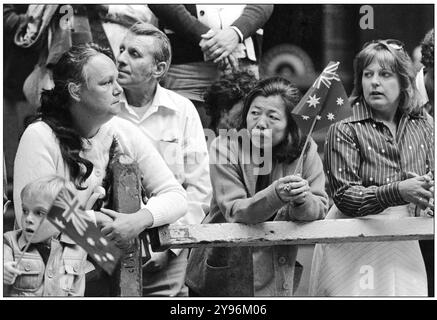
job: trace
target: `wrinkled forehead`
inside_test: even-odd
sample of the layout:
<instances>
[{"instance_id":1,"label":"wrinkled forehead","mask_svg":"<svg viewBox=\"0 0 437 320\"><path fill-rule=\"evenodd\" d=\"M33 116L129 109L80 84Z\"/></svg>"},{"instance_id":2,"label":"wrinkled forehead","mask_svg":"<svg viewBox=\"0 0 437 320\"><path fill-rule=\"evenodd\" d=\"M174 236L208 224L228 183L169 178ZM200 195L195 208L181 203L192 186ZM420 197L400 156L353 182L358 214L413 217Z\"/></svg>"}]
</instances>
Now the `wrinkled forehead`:
<instances>
[{"instance_id":1,"label":"wrinkled forehead","mask_svg":"<svg viewBox=\"0 0 437 320\"><path fill-rule=\"evenodd\" d=\"M142 51L153 52L156 45L155 40L157 39L151 35L147 35L137 34L131 31L127 31L124 38L123 39L121 44L127 47L132 47L140 51Z\"/></svg>"},{"instance_id":2,"label":"wrinkled forehead","mask_svg":"<svg viewBox=\"0 0 437 320\"><path fill-rule=\"evenodd\" d=\"M363 65L363 69L365 69L370 65L374 63L377 63L381 68L392 71L392 72L396 72L396 60L394 56L389 50L383 49L373 49L369 51L365 57Z\"/></svg>"},{"instance_id":3,"label":"wrinkled forehead","mask_svg":"<svg viewBox=\"0 0 437 320\"><path fill-rule=\"evenodd\" d=\"M107 56L103 54L99 54L90 58L84 66L83 71L83 76L87 83L91 80L98 81L106 77L113 76L117 73L117 69L113 61Z\"/></svg>"}]
</instances>

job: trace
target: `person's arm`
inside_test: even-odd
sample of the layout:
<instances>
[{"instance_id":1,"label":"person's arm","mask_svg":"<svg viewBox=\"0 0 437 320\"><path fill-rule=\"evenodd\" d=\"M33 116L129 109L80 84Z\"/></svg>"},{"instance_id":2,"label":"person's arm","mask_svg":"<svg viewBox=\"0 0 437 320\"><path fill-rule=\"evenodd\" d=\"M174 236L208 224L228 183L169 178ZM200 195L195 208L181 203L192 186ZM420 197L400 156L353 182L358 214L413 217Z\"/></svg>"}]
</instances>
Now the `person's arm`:
<instances>
[{"instance_id":1,"label":"person's arm","mask_svg":"<svg viewBox=\"0 0 437 320\"><path fill-rule=\"evenodd\" d=\"M347 215L357 217L380 213L388 207L407 204L403 199L399 190L399 181L389 184L381 186L374 186L364 187L360 176L358 175L361 163L360 154L358 147L358 143L352 130L348 124L340 122L330 127L325 148L325 166L334 202L340 211Z\"/></svg>"},{"instance_id":2,"label":"person's arm","mask_svg":"<svg viewBox=\"0 0 437 320\"><path fill-rule=\"evenodd\" d=\"M188 209L187 213L183 218L185 224L200 224L205 215L209 210L210 202L212 194L212 190L209 171L209 157L203 129L199 116L194 106L190 101L186 101L191 105L187 114L187 120L184 132L184 139L182 149L183 154L185 179L183 185L187 193Z\"/></svg>"},{"instance_id":3,"label":"person's arm","mask_svg":"<svg viewBox=\"0 0 437 320\"><path fill-rule=\"evenodd\" d=\"M157 227L174 222L186 214L187 208L187 199L186 192L178 182L158 152L150 141L146 139L139 139L138 144L141 148L137 158L142 175L142 181L148 197L148 201L144 208L152 214L153 220L151 227Z\"/></svg>"},{"instance_id":4,"label":"person's arm","mask_svg":"<svg viewBox=\"0 0 437 320\"><path fill-rule=\"evenodd\" d=\"M288 205L288 212L290 220L311 221L325 218L328 208L328 197L325 191L325 174L324 174L322 161L317 152L317 145L311 138L311 143L305 159L303 163L303 167L302 178L308 181L310 189L305 198L305 203L296 206L292 205Z\"/></svg>"},{"instance_id":5,"label":"person's arm","mask_svg":"<svg viewBox=\"0 0 437 320\"><path fill-rule=\"evenodd\" d=\"M264 5L248 4L245 7L240 17L230 25L220 30L211 30L206 34L202 35L202 39L199 44L205 55L216 63L221 60L227 57L237 48L238 44L254 34L255 32L265 24L271 15L273 10L273 5Z\"/></svg>"},{"instance_id":6,"label":"person's arm","mask_svg":"<svg viewBox=\"0 0 437 320\"><path fill-rule=\"evenodd\" d=\"M5 296L7 296L12 284L15 282L17 276L21 275L22 271L19 270L14 260L13 251L10 243L7 236L3 235L3 259L4 263L3 274L3 291Z\"/></svg>"},{"instance_id":7,"label":"person's arm","mask_svg":"<svg viewBox=\"0 0 437 320\"><path fill-rule=\"evenodd\" d=\"M111 122L111 126L119 126L117 129L117 136L124 153L133 158L138 163L140 171L142 175L142 184L146 191L148 199L147 204L135 213L129 214L120 213L109 209L102 208L101 211L111 217L114 221L108 224L102 229L102 233L111 239L116 241L125 242L137 237L142 231L148 228L156 227L175 222L187 212L187 206L186 193L151 142L145 137L137 127L133 127L129 122L118 118Z\"/></svg>"},{"instance_id":8,"label":"person's arm","mask_svg":"<svg viewBox=\"0 0 437 320\"><path fill-rule=\"evenodd\" d=\"M188 11L184 5L170 4L148 4L149 9L153 12L158 19L163 22L165 26L174 31L178 35L184 38L186 41L197 45L201 39L201 35L205 33L209 30L209 27L200 22L199 20Z\"/></svg>"},{"instance_id":9,"label":"person's arm","mask_svg":"<svg viewBox=\"0 0 437 320\"><path fill-rule=\"evenodd\" d=\"M270 186L258 192L252 197L249 196L245 183L242 179L242 169L237 159L238 150L232 150L238 146L231 143L230 149L227 148L226 140L219 137L212 144L210 150L210 155L214 160L210 167L211 182L213 189L213 195L221 211L227 222L240 222L250 224L254 224L266 221L273 216L276 211L284 205L276 190L276 185L278 181L273 182ZM229 162L220 161L229 158Z\"/></svg>"},{"instance_id":10,"label":"person's arm","mask_svg":"<svg viewBox=\"0 0 437 320\"><path fill-rule=\"evenodd\" d=\"M21 226L22 207L21 202L21 190L30 182L45 176L56 174L57 170L58 161L62 161L62 157L54 136L48 126L41 123L36 123L29 126L24 132L20 140L15 159L14 166L13 192L14 208L16 222L20 228Z\"/></svg>"},{"instance_id":11,"label":"person's arm","mask_svg":"<svg viewBox=\"0 0 437 320\"><path fill-rule=\"evenodd\" d=\"M253 35L258 29L263 27L270 17L273 11L274 5L260 4L249 4L245 6L245 7L241 15L238 19L233 22L231 26L237 27L242 34L244 39L245 39Z\"/></svg>"}]
</instances>

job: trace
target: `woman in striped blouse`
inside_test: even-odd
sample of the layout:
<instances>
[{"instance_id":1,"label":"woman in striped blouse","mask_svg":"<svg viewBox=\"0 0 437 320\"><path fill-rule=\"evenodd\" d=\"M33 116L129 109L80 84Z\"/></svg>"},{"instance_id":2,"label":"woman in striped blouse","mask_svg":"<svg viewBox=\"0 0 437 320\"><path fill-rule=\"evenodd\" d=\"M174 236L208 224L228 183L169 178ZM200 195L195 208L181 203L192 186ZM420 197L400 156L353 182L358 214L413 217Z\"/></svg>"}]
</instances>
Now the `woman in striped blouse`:
<instances>
[{"instance_id":1,"label":"woman in striped blouse","mask_svg":"<svg viewBox=\"0 0 437 320\"><path fill-rule=\"evenodd\" d=\"M355 80L352 96L353 106L353 116L331 126L325 147L325 168L335 206L328 213L327 219L362 217L377 219L396 219L433 206L428 202L433 196L434 145L432 124L418 107L416 90L414 82L415 73L410 58L403 48L403 44L396 40L378 40L365 45L354 61ZM390 242L328 244L316 245L310 282L310 294L320 296L427 296L426 275L418 241L396 241Z\"/></svg>"}]
</instances>

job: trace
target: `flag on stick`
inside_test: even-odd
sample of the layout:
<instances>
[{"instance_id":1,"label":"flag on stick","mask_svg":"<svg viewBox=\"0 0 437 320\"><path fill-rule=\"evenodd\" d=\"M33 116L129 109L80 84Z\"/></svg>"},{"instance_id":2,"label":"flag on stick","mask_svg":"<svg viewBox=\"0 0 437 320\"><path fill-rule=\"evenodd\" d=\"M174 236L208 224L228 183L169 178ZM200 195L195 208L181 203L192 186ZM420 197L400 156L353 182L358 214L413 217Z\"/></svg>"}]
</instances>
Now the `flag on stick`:
<instances>
[{"instance_id":1,"label":"flag on stick","mask_svg":"<svg viewBox=\"0 0 437 320\"><path fill-rule=\"evenodd\" d=\"M340 62L333 62L331 61L314 83L309 89L292 112L293 118L303 134L307 136L303 150L299 158L295 173L301 170L301 166L303 159L303 154L309 141L309 138L313 132L327 127L336 122L346 118L352 115L352 110L345 90L338 74L338 69Z\"/></svg>"},{"instance_id":2,"label":"flag on stick","mask_svg":"<svg viewBox=\"0 0 437 320\"><path fill-rule=\"evenodd\" d=\"M122 254L122 251L114 243L106 238L97 227L94 222L84 210L80 203L78 198L67 188L63 188L59 193L51 207L47 215L47 219L62 232L66 234L87 252L104 270L111 275L118 261Z\"/></svg>"}]
</instances>

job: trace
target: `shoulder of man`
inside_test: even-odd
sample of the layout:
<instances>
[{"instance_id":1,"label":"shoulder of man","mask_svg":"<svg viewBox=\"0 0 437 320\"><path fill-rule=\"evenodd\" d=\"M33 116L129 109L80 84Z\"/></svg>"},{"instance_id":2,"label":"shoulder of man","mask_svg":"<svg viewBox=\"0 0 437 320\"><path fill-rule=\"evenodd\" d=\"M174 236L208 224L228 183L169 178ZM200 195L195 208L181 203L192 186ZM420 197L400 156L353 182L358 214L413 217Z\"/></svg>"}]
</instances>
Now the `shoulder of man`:
<instances>
[{"instance_id":1,"label":"shoulder of man","mask_svg":"<svg viewBox=\"0 0 437 320\"><path fill-rule=\"evenodd\" d=\"M197 112L195 107L193 103L187 98L180 94L172 90L161 87L161 93L166 95L166 98L172 103L181 111L186 112L184 113L195 111Z\"/></svg>"}]
</instances>

